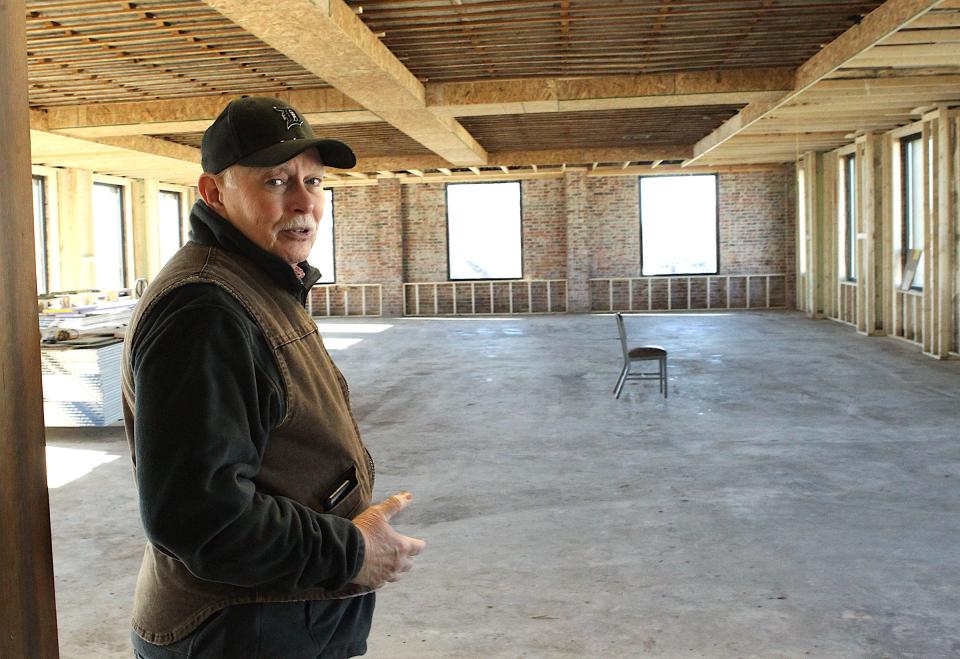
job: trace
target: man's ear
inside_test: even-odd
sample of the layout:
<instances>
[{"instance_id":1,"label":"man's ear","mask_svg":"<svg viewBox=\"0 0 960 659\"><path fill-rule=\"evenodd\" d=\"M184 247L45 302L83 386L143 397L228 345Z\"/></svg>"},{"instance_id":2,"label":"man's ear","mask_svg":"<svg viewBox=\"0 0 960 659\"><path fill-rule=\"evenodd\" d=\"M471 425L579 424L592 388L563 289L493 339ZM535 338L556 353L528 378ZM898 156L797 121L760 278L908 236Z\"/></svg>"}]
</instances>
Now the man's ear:
<instances>
[{"instance_id":1,"label":"man's ear","mask_svg":"<svg viewBox=\"0 0 960 659\"><path fill-rule=\"evenodd\" d=\"M222 215L224 208L222 196L223 177L204 172L200 176L198 182L198 190L201 197L208 206Z\"/></svg>"}]
</instances>

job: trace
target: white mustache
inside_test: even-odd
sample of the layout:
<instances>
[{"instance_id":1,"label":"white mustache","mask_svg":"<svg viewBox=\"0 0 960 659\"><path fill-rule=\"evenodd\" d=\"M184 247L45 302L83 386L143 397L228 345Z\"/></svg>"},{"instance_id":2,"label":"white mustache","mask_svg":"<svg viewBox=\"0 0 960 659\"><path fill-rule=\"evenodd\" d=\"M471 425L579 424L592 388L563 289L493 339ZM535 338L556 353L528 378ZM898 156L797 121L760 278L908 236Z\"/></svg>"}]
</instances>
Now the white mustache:
<instances>
[{"instance_id":1,"label":"white mustache","mask_svg":"<svg viewBox=\"0 0 960 659\"><path fill-rule=\"evenodd\" d=\"M309 220L305 220L288 224L281 227L279 231L295 230L306 229L311 230L315 229L315 224Z\"/></svg>"}]
</instances>

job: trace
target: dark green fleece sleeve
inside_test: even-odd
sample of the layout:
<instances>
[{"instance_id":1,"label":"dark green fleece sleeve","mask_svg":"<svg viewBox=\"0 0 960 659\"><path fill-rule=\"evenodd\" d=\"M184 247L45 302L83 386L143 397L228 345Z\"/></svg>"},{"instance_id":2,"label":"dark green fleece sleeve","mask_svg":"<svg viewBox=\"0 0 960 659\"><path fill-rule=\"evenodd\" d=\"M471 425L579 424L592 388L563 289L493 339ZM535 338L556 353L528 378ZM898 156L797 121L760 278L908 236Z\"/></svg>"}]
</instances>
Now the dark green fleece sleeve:
<instances>
[{"instance_id":1,"label":"dark green fleece sleeve","mask_svg":"<svg viewBox=\"0 0 960 659\"><path fill-rule=\"evenodd\" d=\"M133 369L136 391L135 424L135 463L142 521L147 537L158 549L181 560L199 578L238 585L293 591L315 587L338 588L349 582L359 569L363 558L362 534L349 520L316 512L288 498L259 492L255 482L270 432L284 416L284 392L275 361L257 326L233 297L215 285L191 284L166 295L142 322L133 347Z\"/></svg>"}]
</instances>

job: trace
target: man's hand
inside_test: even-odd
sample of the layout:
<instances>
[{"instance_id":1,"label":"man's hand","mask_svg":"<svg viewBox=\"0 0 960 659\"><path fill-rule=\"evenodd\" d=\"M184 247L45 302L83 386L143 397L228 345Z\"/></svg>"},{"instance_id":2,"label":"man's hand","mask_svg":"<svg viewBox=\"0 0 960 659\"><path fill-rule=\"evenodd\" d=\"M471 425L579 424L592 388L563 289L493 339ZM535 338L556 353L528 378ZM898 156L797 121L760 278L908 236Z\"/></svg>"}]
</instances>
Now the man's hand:
<instances>
[{"instance_id":1,"label":"man's hand","mask_svg":"<svg viewBox=\"0 0 960 659\"><path fill-rule=\"evenodd\" d=\"M365 545L364 563L352 582L362 585L376 588L387 582L397 581L404 572L410 571L413 567L413 557L421 553L426 543L422 540L398 534L390 525L390 520L398 513L407 507L412 499L412 493L404 492L392 496L379 504L369 507L352 520L361 532Z\"/></svg>"}]
</instances>

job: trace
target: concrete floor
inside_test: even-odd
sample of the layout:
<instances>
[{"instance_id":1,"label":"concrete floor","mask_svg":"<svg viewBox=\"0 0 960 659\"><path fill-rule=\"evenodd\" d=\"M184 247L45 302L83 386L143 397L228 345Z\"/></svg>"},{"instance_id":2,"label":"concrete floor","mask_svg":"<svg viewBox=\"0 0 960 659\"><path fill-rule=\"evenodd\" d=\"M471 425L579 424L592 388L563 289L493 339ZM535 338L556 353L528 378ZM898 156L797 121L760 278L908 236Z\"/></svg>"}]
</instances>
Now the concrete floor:
<instances>
[{"instance_id":1,"label":"concrete floor","mask_svg":"<svg viewBox=\"0 0 960 659\"><path fill-rule=\"evenodd\" d=\"M408 488L417 496L411 508L394 521L399 531L427 539L428 547L412 576L381 591L368 656L391 659L445 657L958 657L960 645L960 361L938 362L893 339L859 337L847 326L784 312L627 317L632 342L658 342L670 350L670 399L658 397L656 382L628 383L620 401L610 395L621 363L613 318L589 315L434 320L378 319L324 322L321 327L351 385L361 429L378 463L377 496ZM63 657L127 657L127 611L142 547L129 465L120 428L91 431L48 430L49 446L102 452L68 454L114 460L51 492L61 649Z\"/></svg>"}]
</instances>

